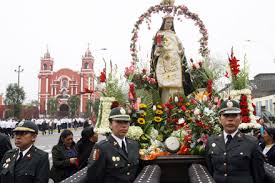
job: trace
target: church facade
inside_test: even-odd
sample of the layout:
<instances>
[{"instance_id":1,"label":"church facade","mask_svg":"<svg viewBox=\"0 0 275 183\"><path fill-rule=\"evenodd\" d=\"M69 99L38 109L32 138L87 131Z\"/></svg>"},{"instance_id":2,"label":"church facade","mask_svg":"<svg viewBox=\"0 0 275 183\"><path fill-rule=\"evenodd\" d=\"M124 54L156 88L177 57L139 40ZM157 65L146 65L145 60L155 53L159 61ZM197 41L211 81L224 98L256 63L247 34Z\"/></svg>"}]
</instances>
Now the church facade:
<instances>
[{"instance_id":1,"label":"church facade","mask_svg":"<svg viewBox=\"0 0 275 183\"><path fill-rule=\"evenodd\" d=\"M48 48L44 56L40 60L40 70L38 76L38 92L39 112L39 116L43 117L47 116L48 112L48 103L49 99L53 98L57 99L58 103L57 110L59 115L64 116L69 116L69 108L68 101L71 96L79 96L80 102L78 112L80 115L86 113L86 106L88 100L95 100L95 93L88 93L84 91L94 91L94 82L95 78L94 67L94 59L88 47L85 53L82 57L82 61L80 70L76 71L68 68L64 68L54 71L54 60L49 53Z\"/></svg>"}]
</instances>

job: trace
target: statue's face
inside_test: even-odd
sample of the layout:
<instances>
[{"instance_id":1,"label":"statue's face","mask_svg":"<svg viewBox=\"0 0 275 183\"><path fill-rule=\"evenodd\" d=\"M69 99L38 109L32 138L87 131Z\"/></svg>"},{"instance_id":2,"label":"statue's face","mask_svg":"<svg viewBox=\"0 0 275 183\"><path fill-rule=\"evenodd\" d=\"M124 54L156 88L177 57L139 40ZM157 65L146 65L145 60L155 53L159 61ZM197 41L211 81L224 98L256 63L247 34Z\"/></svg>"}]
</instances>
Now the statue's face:
<instances>
[{"instance_id":1,"label":"statue's face","mask_svg":"<svg viewBox=\"0 0 275 183\"><path fill-rule=\"evenodd\" d=\"M169 18L167 18L166 20L165 18L164 29L165 30L171 30L173 23L173 19Z\"/></svg>"}]
</instances>

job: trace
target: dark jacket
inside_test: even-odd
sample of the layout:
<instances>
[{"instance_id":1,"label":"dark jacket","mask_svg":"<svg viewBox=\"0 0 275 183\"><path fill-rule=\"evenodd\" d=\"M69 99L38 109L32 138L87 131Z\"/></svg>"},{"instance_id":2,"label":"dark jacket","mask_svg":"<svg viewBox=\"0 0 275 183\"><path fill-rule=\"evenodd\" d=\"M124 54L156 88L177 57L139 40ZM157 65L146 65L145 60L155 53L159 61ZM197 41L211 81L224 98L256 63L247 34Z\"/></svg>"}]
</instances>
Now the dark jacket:
<instances>
[{"instance_id":1,"label":"dark jacket","mask_svg":"<svg viewBox=\"0 0 275 183\"><path fill-rule=\"evenodd\" d=\"M87 173L88 177L88 182L99 183L132 183L135 179L137 175L138 168L139 162L139 146L137 142L129 139L126 139L128 154L127 156L120 147L117 141L110 135L107 140L104 140L100 142L95 144L93 151L91 154L88 164L88 169Z\"/></svg>"},{"instance_id":2,"label":"dark jacket","mask_svg":"<svg viewBox=\"0 0 275 183\"><path fill-rule=\"evenodd\" d=\"M211 136L208 140L207 149L207 161L208 169L210 173L213 177L217 183L262 183L264 179L265 174L264 167L264 158L258 145L256 138L242 134L243 133L238 132L227 146L227 148L225 144L223 135L215 136Z\"/></svg>"},{"instance_id":3,"label":"dark jacket","mask_svg":"<svg viewBox=\"0 0 275 183\"><path fill-rule=\"evenodd\" d=\"M17 163L16 164L16 160L18 155L18 149L13 149L7 152L4 156L1 163L0 168L0 183L48 183L49 179L49 166L48 153L36 148L37 147L33 146L31 148L21 160Z\"/></svg>"},{"instance_id":4,"label":"dark jacket","mask_svg":"<svg viewBox=\"0 0 275 183\"><path fill-rule=\"evenodd\" d=\"M271 165L275 166L275 146L274 144L271 148L266 154L265 158L267 163L271 164Z\"/></svg>"},{"instance_id":5,"label":"dark jacket","mask_svg":"<svg viewBox=\"0 0 275 183\"><path fill-rule=\"evenodd\" d=\"M70 164L70 158L66 158L66 152L65 148L63 144L59 144L61 145L55 145L52 149L52 157L53 163L52 167L50 171L50 178L54 180L54 182L59 182L65 179L71 175L66 175L66 172L72 170L76 172L77 168L75 165ZM73 148L76 152L75 146L73 146Z\"/></svg>"},{"instance_id":6,"label":"dark jacket","mask_svg":"<svg viewBox=\"0 0 275 183\"><path fill-rule=\"evenodd\" d=\"M95 143L91 142L92 141L87 141L79 140L76 145L76 148L78 152L79 166L78 168L79 170L87 166L88 160L89 157L93 148Z\"/></svg>"},{"instance_id":7,"label":"dark jacket","mask_svg":"<svg viewBox=\"0 0 275 183\"><path fill-rule=\"evenodd\" d=\"M1 161L4 155L8 150L12 149L12 146L10 140L8 136L2 133L0 133L0 161Z\"/></svg>"}]
</instances>

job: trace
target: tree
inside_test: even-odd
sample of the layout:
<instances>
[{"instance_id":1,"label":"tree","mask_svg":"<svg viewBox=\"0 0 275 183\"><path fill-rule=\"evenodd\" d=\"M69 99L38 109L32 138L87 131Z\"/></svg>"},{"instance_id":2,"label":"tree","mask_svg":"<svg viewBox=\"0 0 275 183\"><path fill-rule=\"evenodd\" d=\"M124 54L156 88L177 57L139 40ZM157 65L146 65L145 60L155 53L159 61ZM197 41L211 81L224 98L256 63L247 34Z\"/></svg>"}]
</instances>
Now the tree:
<instances>
[{"instance_id":1,"label":"tree","mask_svg":"<svg viewBox=\"0 0 275 183\"><path fill-rule=\"evenodd\" d=\"M12 105L13 107L13 112L12 110L13 116L19 119L21 111L21 106L23 102L25 99L25 93L23 89L23 87L17 87L19 86L15 83L11 83L13 84L9 84L6 90L5 100L4 101L5 105Z\"/></svg>"},{"instance_id":2,"label":"tree","mask_svg":"<svg viewBox=\"0 0 275 183\"><path fill-rule=\"evenodd\" d=\"M76 95L74 95L70 97L68 101L69 108L70 114L71 117L75 117L77 113L80 103L80 98Z\"/></svg>"},{"instance_id":3,"label":"tree","mask_svg":"<svg viewBox=\"0 0 275 183\"><path fill-rule=\"evenodd\" d=\"M90 99L88 99L86 105L86 111L85 116L86 118L90 118L92 114L91 110L92 108L92 100Z\"/></svg>"},{"instance_id":4,"label":"tree","mask_svg":"<svg viewBox=\"0 0 275 183\"><path fill-rule=\"evenodd\" d=\"M50 117L53 117L51 118L55 117L56 111L57 113L58 102L56 98L54 97L53 97L49 99L47 103L48 111L48 115L49 113Z\"/></svg>"}]
</instances>

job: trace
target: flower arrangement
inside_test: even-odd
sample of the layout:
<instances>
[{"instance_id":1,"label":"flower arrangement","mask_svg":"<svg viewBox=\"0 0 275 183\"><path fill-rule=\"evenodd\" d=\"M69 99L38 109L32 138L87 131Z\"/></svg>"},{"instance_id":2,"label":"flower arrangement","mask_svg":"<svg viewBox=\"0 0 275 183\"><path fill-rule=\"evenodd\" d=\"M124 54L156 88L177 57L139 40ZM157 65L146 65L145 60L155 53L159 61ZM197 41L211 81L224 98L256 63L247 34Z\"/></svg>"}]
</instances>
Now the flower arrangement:
<instances>
[{"instance_id":1,"label":"flower arrangement","mask_svg":"<svg viewBox=\"0 0 275 183\"><path fill-rule=\"evenodd\" d=\"M139 140L139 139L144 133L141 127L139 126L130 126L127 134L126 137L130 138L134 140Z\"/></svg>"},{"instance_id":2,"label":"flower arrangement","mask_svg":"<svg viewBox=\"0 0 275 183\"><path fill-rule=\"evenodd\" d=\"M203 22L199 17L197 14L190 12L188 8L184 5L175 6L172 2L165 0L166 2L153 6L152 6L144 13L140 16L136 22L132 31L132 36L130 46L130 50L133 62L134 63L138 62L138 52L137 48L138 32L140 29L140 25L145 21L148 27L149 30L150 28L151 18L152 14L155 14L160 12L167 13L173 13L174 16L180 16L184 15L185 18L190 19L194 21L196 26L198 26L199 30L199 31L202 35L202 36L199 40L200 45L199 52L202 56L207 58L209 57L208 40L208 35L207 30ZM178 20L182 20L179 17Z\"/></svg>"},{"instance_id":3,"label":"flower arrangement","mask_svg":"<svg viewBox=\"0 0 275 183\"><path fill-rule=\"evenodd\" d=\"M124 73L124 75L128 82L130 82L134 84L134 86L129 86L132 87L130 90L133 94L134 93L134 89L156 89L157 87L157 83L154 77L153 77L148 74L147 75L147 71L144 67L140 72L137 68L136 70L136 66L132 63L133 64L129 67L126 67Z\"/></svg>"},{"instance_id":4,"label":"flower arrangement","mask_svg":"<svg viewBox=\"0 0 275 183\"><path fill-rule=\"evenodd\" d=\"M248 74L248 69L246 59L244 62L244 66L241 70L239 62L241 61L237 59L234 55L233 49L232 47L230 57L228 58L229 64L229 69L225 76L231 79L231 82L233 90L230 91L230 96L234 99L239 101L241 110L242 118L242 123L239 127L240 130L244 132L250 131L254 128L258 128L259 126L255 124L257 123L255 117L256 112L255 110L255 106L252 102L251 90L250 90Z\"/></svg>"}]
</instances>

